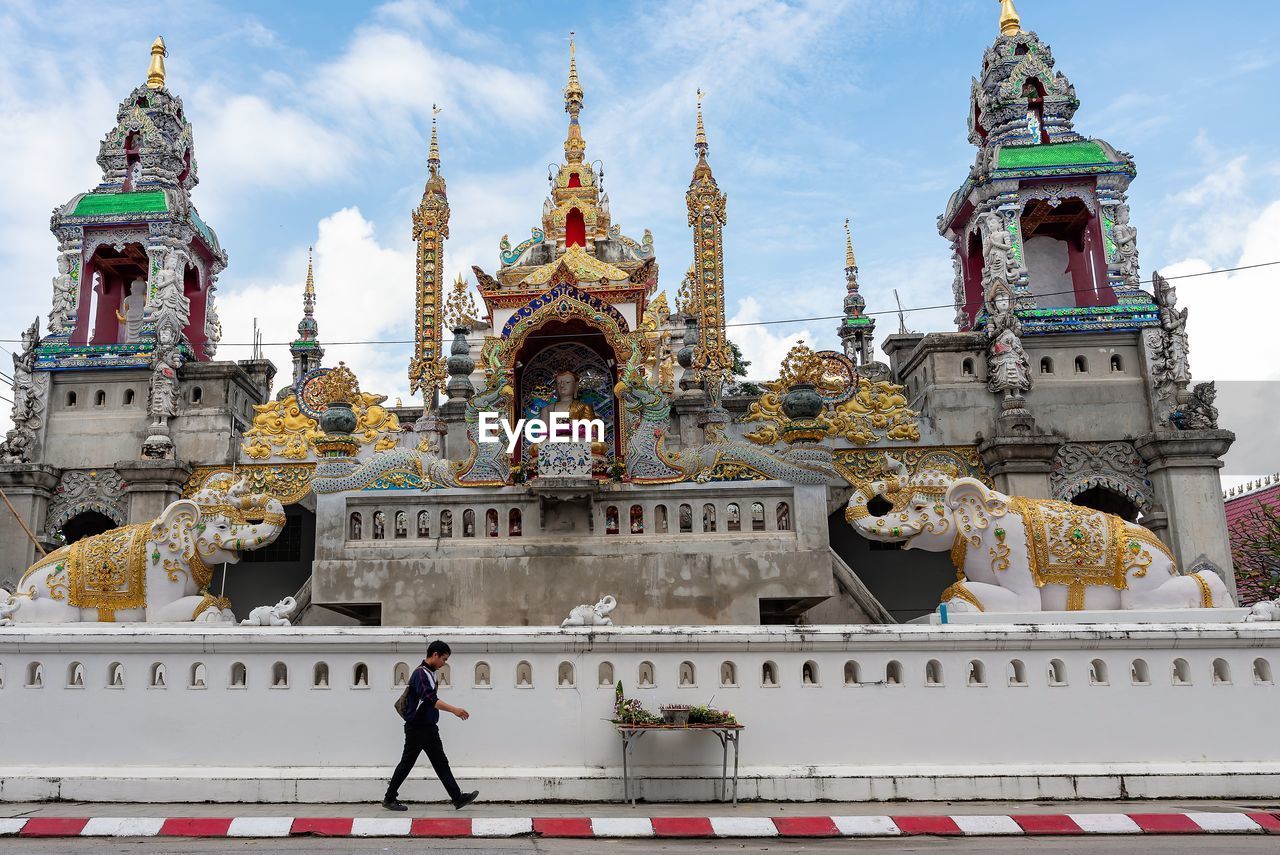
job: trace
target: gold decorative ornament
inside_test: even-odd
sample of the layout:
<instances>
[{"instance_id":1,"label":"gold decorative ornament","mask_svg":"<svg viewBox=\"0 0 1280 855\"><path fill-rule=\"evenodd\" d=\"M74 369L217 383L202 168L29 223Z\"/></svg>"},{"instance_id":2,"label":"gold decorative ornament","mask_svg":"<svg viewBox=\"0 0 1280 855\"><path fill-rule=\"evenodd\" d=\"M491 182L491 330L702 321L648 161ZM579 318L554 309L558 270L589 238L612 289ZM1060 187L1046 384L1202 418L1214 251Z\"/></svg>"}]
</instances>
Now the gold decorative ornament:
<instances>
[{"instance_id":1,"label":"gold decorative ornament","mask_svg":"<svg viewBox=\"0 0 1280 855\"><path fill-rule=\"evenodd\" d=\"M151 89L159 89L165 86L166 73L164 59L167 55L167 50L162 37L157 37L151 48L151 58L147 75L146 86Z\"/></svg>"},{"instance_id":2,"label":"gold decorative ornament","mask_svg":"<svg viewBox=\"0 0 1280 855\"><path fill-rule=\"evenodd\" d=\"M465 280L460 273L445 304L445 320L450 330L474 327L479 314Z\"/></svg>"},{"instance_id":3,"label":"gold decorative ornament","mask_svg":"<svg viewBox=\"0 0 1280 855\"><path fill-rule=\"evenodd\" d=\"M941 602L945 602L952 599L959 599L971 604L980 612L984 612L985 608L977 596L971 591L968 588L963 580L958 580L943 591L940 597Z\"/></svg>"},{"instance_id":4,"label":"gold decorative ornament","mask_svg":"<svg viewBox=\"0 0 1280 855\"><path fill-rule=\"evenodd\" d=\"M189 499L198 492L210 476L219 472L246 480L249 494L268 494L275 497L284 505L294 504L303 499L311 490L311 480L314 470L314 463L278 463L274 464L250 464L238 466L233 473L231 466L217 466L197 467L183 487L182 496Z\"/></svg>"},{"instance_id":5,"label":"gold decorative ornament","mask_svg":"<svg viewBox=\"0 0 1280 855\"><path fill-rule=\"evenodd\" d=\"M999 23L1000 32L1002 36L1015 36L1022 32L1020 24L1020 18L1012 0L1000 0L1001 12Z\"/></svg>"},{"instance_id":6,"label":"gold decorative ornament","mask_svg":"<svg viewBox=\"0 0 1280 855\"><path fill-rule=\"evenodd\" d=\"M444 248L444 240L449 237L449 209L445 179L440 172L440 156L437 132L437 116L441 109L432 104L432 128L428 161L429 175L419 207L414 211L412 219L412 235L417 245L415 303L415 349L408 368L410 393L422 392L427 408L434 406L438 392L446 378L442 348Z\"/></svg>"},{"instance_id":7,"label":"gold decorative ornament","mask_svg":"<svg viewBox=\"0 0 1280 855\"><path fill-rule=\"evenodd\" d=\"M867 445L882 441L914 442L920 439L918 413L907 406L905 387L885 381L874 381L858 376L850 392L848 378L828 364L825 358L799 341L788 353L781 366L778 380L764 383L764 392L750 406L741 422L759 422L761 426L745 435L747 439L761 445L771 445L781 440L790 421L782 410L783 398L791 387L799 383L808 383L815 386L825 401L823 411L816 420L826 437L843 438L857 445Z\"/></svg>"},{"instance_id":8,"label":"gold decorative ornament","mask_svg":"<svg viewBox=\"0 0 1280 855\"><path fill-rule=\"evenodd\" d=\"M376 452L396 447L401 428L397 416L383 405L387 396L361 392L354 374L341 362L338 367L308 382L304 390L309 408L316 411L322 410L335 400L349 402L357 418L357 427L352 436L352 441L359 445L373 445ZM314 444L321 436L317 421L303 411L294 395L289 395L282 399L254 406L256 413L252 427L246 432L242 449L252 460L266 460L275 457L297 460L307 459Z\"/></svg>"},{"instance_id":9,"label":"gold decorative ornament","mask_svg":"<svg viewBox=\"0 0 1280 855\"><path fill-rule=\"evenodd\" d=\"M98 609L100 622L112 622L116 611L146 607L145 577L146 573L146 544L152 523L140 523L112 529L95 537L86 538L52 553L43 560L32 565L23 575L20 585L36 572L52 564L62 564L58 577L65 571L65 583L60 577L56 583L50 580L51 598L62 599L64 595L71 606Z\"/></svg>"}]
</instances>

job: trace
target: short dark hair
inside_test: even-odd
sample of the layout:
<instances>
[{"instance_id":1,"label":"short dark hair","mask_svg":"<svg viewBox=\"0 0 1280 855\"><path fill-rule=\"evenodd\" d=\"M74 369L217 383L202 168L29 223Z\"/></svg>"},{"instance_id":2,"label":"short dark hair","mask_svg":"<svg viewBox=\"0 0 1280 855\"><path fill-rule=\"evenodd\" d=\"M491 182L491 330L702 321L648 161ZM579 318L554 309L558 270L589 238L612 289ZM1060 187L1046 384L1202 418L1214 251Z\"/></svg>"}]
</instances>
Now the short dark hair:
<instances>
[{"instance_id":1,"label":"short dark hair","mask_svg":"<svg viewBox=\"0 0 1280 855\"><path fill-rule=\"evenodd\" d=\"M441 655L451 655L451 648L445 641L437 639L429 643L426 654L428 658L438 654Z\"/></svg>"}]
</instances>

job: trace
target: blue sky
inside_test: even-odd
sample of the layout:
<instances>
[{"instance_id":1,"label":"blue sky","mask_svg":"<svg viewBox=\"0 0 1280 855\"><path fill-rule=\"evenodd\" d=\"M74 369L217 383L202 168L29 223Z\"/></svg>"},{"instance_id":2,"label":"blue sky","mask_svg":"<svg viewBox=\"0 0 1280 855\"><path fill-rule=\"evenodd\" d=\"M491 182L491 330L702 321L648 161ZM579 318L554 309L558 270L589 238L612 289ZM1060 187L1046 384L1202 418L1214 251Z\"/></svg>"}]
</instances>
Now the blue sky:
<instances>
[{"instance_id":1,"label":"blue sky","mask_svg":"<svg viewBox=\"0 0 1280 855\"><path fill-rule=\"evenodd\" d=\"M738 322L837 314L843 292L843 219L850 216L869 310L890 309L895 287L907 307L949 302L951 266L934 220L974 159L966 134L969 84L997 30L996 0L819 0L815 2L479 3L54 3L10 1L0 11L0 147L9 159L0 224L0 279L8 308L0 338L13 338L35 313L47 314L55 244L47 229L49 210L97 182L96 145L113 124L116 105L145 75L150 41L162 33L169 47L169 84L193 121L200 180L194 200L231 255L218 289L227 343L220 358L243 358L255 314L268 342L293 338L308 245L315 244L321 340L410 338L413 282L409 213L421 195L431 103L441 103L441 145L453 216L445 263L450 277L474 264L493 270L502 234L518 242L539 219L548 164L560 160L568 30L577 30L588 158L604 160L614 220L635 237L653 229L664 287L673 295L691 255L682 197L692 168L693 92L703 86L714 173L729 197L726 260L729 313ZM1280 4L1255 0L1222 5L1193 0L1018 0L1024 26L1047 40L1082 101L1075 127L1134 154L1140 171L1130 193L1144 271L1188 272L1280 258L1280 117L1270 106L1280 75L1273 43L1280 32ZM1199 379L1280 379L1269 336L1279 302L1275 269L1188 280L1179 293L1191 312L1192 368ZM770 377L794 337L834 347L834 321L735 329L758 377ZM368 389L404 396L406 346L330 346L327 361L353 364ZM907 325L917 330L950 330L951 310L910 313ZM897 328L890 315L880 321L881 336ZM285 371L287 352L268 352Z\"/></svg>"}]
</instances>

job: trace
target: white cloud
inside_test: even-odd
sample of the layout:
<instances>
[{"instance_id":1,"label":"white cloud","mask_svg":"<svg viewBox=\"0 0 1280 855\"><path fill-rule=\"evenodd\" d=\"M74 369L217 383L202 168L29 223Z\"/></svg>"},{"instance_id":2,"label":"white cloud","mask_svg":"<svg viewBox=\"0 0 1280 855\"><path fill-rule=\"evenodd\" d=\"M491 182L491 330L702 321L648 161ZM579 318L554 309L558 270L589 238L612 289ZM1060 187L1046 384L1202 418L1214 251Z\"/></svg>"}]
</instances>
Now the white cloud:
<instances>
[{"instance_id":1,"label":"white cloud","mask_svg":"<svg viewBox=\"0 0 1280 855\"><path fill-rule=\"evenodd\" d=\"M739 346L745 359L752 363L748 368L749 379L756 381L776 379L783 359L791 348L802 340L813 346L814 338L808 328L792 333L775 332L775 327L758 324L766 319L760 303L752 296L739 300L735 313L728 319L727 337Z\"/></svg>"},{"instance_id":2,"label":"white cloud","mask_svg":"<svg viewBox=\"0 0 1280 855\"><path fill-rule=\"evenodd\" d=\"M325 127L313 117L293 108L279 106L258 95L242 94L218 97L215 93L205 93L219 104L196 126L195 139L201 173L216 176L216 180L202 180L200 194L222 195L226 191L239 191L245 187L288 187L297 183L329 180L346 174L346 165L354 147L339 134Z\"/></svg>"},{"instance_id":3,"label":"white cloud","mask_svg":"<svg viewBox=\"0 0 1280 855\"><path fill-rule=\"evenodd\" d=\"M411 246L388 246L381 243L373 226L357 208L344 208L319 221L315 246L316 317L328 367L344 360L360 378L362 389L407 398L406 368L411 347L405 345L329 344L325 342L412 339L415 265ZM299 247L286 254L276 275L261 281L251 281L219 293L218 305L228 346L220 351L219 358L248 358L249 348L232 344L251 342L255 317L266 342L288 342L296 337L296 324L302 313L302 292L306 268L306 250ZM266 348L266 355L280 369L277 386L286 384L291 360L286 344Z\"/></svg>"},{"instance_id":4,"label":"white cloud","mask_svg":"<svg viewBox=\"0 0 1280 855\"><path fill-rule=\"evenodd\" d=\"M1187 326L1191 347L1191 364L1196 380L1280 380L1280 365L1277 361L1275 337L1262 327L1280 312L1280 290L1276 289L1277 266L1172 281L1178 289L1179 304L1189 309ZM1239 236L1218 242L1240 244L1239 254L1230 258L1229 267L1240 267L1280 260L1280 203L1278 199L1258 213L1247 212L1248 223ZM1201 273L1214 269L1215 265L1201 257L1191 256L1168 266L1160 272L1167 276ZM1207 223L1205 231L1217 231L1218 226Z\"/></svg>"}]
</instances>

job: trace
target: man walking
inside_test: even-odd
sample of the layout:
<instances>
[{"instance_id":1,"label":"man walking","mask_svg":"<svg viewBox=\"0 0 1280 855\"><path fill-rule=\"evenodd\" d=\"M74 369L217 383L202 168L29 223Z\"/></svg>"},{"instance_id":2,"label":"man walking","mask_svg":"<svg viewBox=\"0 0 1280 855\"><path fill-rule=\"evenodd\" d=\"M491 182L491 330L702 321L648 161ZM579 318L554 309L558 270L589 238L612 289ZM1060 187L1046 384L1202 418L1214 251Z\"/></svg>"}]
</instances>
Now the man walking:
<instances>
[{"instance_id":1,"label":"man walking","mask_svg":"<svg viewBox=\"0 0 1280 855\"><path fill-rule=\"evenodd\" d=\"M425 752L437 776L445 788L455 808L460 809L478 798L478 791L463 793L453 777L441 740L438 727L439 711L446 711L465 721L470 714L464 709L453 706L439 699L437 693L436 671L448 661L452 650L443 640L435 640L428 645L426 657L410 677L403 714L405 719L405 743L402 757L392 776L382 804L385 809L404 812L408 808L398 800L398 790L414 766L420 752Z\"/></svg>"}]
</instances>

